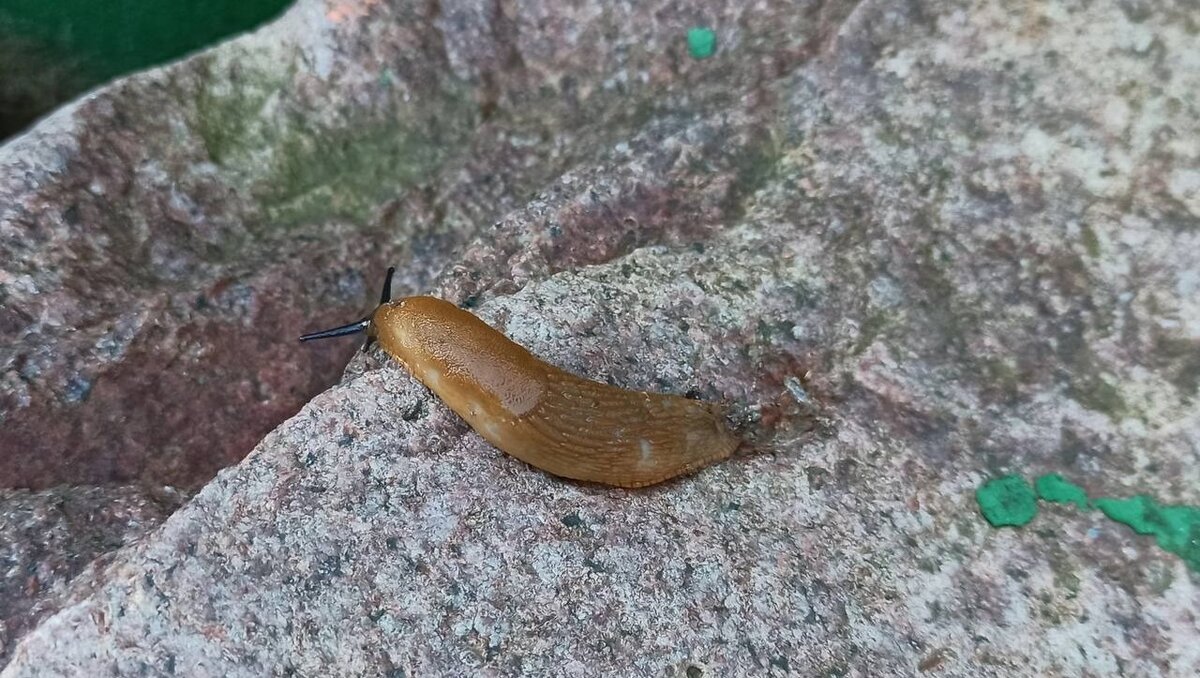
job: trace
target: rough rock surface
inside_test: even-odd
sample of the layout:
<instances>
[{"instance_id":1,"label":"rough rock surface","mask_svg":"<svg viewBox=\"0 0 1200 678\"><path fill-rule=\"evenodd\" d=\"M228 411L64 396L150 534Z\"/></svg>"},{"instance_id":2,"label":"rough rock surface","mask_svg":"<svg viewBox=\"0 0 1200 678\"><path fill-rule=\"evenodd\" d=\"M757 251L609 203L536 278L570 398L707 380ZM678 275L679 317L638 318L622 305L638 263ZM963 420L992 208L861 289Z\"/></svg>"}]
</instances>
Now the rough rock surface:
<instances>
[{"instance_id":1,"label":"rough rock surface","mask_svg":"<svg viewBox=\"0 0 1200 678\"><path fill-rule=\"evenodd\" d=\"M97 558L113 552L155 528L182 503L182 497L168 488L152 492L137 487L72 487L33 492L18 490L0 490L0 664L6 663L13 646L34 623L54 611L69 589L69 583Z\"/></svg>"},{"instance_id":2,"label":"rough rock surface","mask_svg":"<svg viewBox=\"0 0 1200 678\"><path fill-rule=\"evenodd\" d=\"M1200 52L1195 11L1186 3L875 2L804 5L547 3L305 2L251 44L287 41L302 16L313 51L298 69L319 89L347 53L391 55L341 73L345 109L425 68L462 82L493 151L460 155L462 171L430 175L434 195L502 196L491 209L458 197L399 205L396 214L445 211L428 232L441 243L412 282L466 305L540 355L571 370L622 385L732 400L747 445L731 462L637 493L557 481L493 450L382 354L356 357L342 382L314 399L143 541L94 571L78 595L21 641L3 677L52 674L337 675L1194 675L1200 670L1198 577L1173 556L1098 515L1050 508L1027 529L992 531L977 514L972 490L989 475L1060 472L1100 495L1152 494L1169 503L1200 504L1200 116ZM718 54L691 62L682 35L701 22L716 29ZM436 28L434 56L384 48ZM400 100L429 108L428 125L456 107L420 91ZM399 250L409 231L367 219ZM333 187L317 178L308 186L319 205ZM329 221L304 232L327 243ZM205 58L239 53L236 42Z\"/></svg>"},{"instance_id":3,"label":"rough rock surface","mask_svg":"<svg viewBox=\"0 0 1200 678\"><path fill-rule=\"evenodd\" d=\"M628 139L623 131L650 114L649 91L633 98L615 90L575 103L519 83L535 79L522 68L500 75L491 69L510 48L503 34L468 37L461 31L506 31L508 24L487 5L439 16L436 5L366 3L354 10L305 1L267 30L169 68L131 77L71 105L0 149L0 450L0 487L47 487L62 483L147 482L194 488L246 454L264 434L335 380L354 349L347 343L298 347L288 339L303 331L357 317L375 295L380 273L388 262L398 265L397 293L425 291L453 254L563 167L580 168L576 155L598 163L613 139ZM685 177L714 187L707 201L682 208L662 202L680 176L649 176L638 184L622 183L614 200L640 202L646 229L704 229L724 216L704 207L721 200L731 167ZM568 265L633 247L637 240L615 240L582 250ZM457 36L475 50L451 65L445 41ZM502 79L530 100L519 107L508 105ZM438 24L453 21L459 32L439 37Z\"/></svg>"}]
</instances>

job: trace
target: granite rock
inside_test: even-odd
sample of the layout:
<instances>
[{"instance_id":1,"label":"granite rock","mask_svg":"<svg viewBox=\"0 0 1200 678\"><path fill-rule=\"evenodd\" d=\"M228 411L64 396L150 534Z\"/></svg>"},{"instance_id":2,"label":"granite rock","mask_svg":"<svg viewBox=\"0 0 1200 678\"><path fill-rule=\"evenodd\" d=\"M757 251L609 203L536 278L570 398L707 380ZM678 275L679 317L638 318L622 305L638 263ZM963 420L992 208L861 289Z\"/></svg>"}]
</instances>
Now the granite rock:
<instances>
[{"instance_id":1,"label":"granite rock","mask_svg":"<svg viewBox=\"0 0 1200 678\"><path fill-rule=\"evenodd\" d=\"M109 487L82 487L56 488L38 492L19 490L0 490L0 664L5 664L16 641L39 620L49 615L72 593L71 582L89 567L101 567L104 558L155 528L183 502L184 497L171 488Z\"/></svg>"},{"instance_id":2,"label":"granite rock","mask_svg":"<svg viewBox=\"0 0 1200 678\"><path fill-rule=\"evenodd\" d=\"M575 90L575 53L556 43L572 26L527 35L528 61L512 61L514 24L484 4L445 8L412 3L331 5L304 1L271 27L178 64L126 78L71 105L0 149L0 477L0 487L47 487L62 483L150 482L194 489L246 454L263 435L336 379L353 350L347 343L298 348L286 338L363 313L386 264L398 264L397 293L428 290L439 272L456 264L462 249L567 167L579 175L574 187L591 198L557 216L549 203L545 217L562 237L549 254L557 268L603 260L639 245L702 234L721 223L756 137L734 140L715 166L680 166L665 175L649 174L639 162L667 170L679 152L679 140L654 154L622 159L613 140L653 145L688 127L721 127L684 109L675 125L647 122L658 106L672 105L641 82L639 91L611 86L586 96ZM611 215L613 201L621 202L626 226L601 242L584 244L577 236ZM678 184L709 189L696 205L679 205L670 199ZM563 95L536 68L564 70Z\"/></svg>"},{"instance_id":3,"label":"granite rock","mask_svg":"<svg viewBox=\"0 0 1200 678\"><path fill-rule=\"evenodd\" d=\"M413 26L395 27L408 3L305 3L257 38L266 41L296 16L325 17L336 48L397 39L394 31L436 26L441 69L472 87L479 123L546 164L501 193L504 214L455 207L463 229L413 284L460 302L550 362L613 384L730 401L744 446L733 460L639 493L559 481L494 450L379 351L354 357L341 382L315 397L142 541L123 550L19 643L4 678L47 674L340 675L1192 675L1200 670L1200 578L1179 559L1097 514L1052 506L1024 530L991 530L977 512L972 490L994 474L1059 472L1099 495L1152 494L1169 503L1200 504L1200 256L1196 17L1187 3L877 2L800 5L547 3L423 4ZM495 153L470 156L449 192L480 190ZM683 37L696 24L714 27L718 54L690 62ZM424 62L414 55L385 65L403 81ZM513 143L522 124L551 132ZM556 130L574 125L579 144L563 144Z\"/></svg>"}]
</instances>

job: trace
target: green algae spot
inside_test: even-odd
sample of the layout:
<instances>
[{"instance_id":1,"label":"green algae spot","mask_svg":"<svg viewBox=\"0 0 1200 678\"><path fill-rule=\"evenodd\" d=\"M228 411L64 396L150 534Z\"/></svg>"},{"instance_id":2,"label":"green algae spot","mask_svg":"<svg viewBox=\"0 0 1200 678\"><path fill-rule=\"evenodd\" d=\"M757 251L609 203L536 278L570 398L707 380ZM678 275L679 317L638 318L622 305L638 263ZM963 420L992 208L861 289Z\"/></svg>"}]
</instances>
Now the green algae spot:
<instances>
[{"instance_id":1,"label":"green algae spot","mask_svg":"<svg viewBox=\"0 0 1200 678\"><path fill-rule=\"evenodd\" d=\"M1081 225L1081 240L1088 255L1093 258L1099 257L1101 253L1101 245L1096 233L1087 223Z\"/></svg>"},{"instance_id":2,"label":"green algae spot","mask_svg":"<svg viewBox=\"0 0 1200 678\"><path fill-rule=\"evenodd\" d=\"M1022 477L1015 475L1007 475L988 481L976 490L976 498L983 516L993 527L1010 526L1023 526L1029 523L1037 514L1036 496L1033 490Z\"/></svg>"},{"instance_id":3,"label":"green algae spot","mask_svg":"<svg viewBox=\"0 0 1200 678\"><path fill-rule=\"evenodd\" d=\"M1095 504L1108 518L1131 527L1138 534L1154 536L1160 547L1181 557L1190 568L1200 571L1200 508L1182 505L1160 505L1148 496L1138 495L1128 499L1102 498L1095 500Z\"/></svg>"},{"instance_id":4,"label":"green algae spot","mask_svg":"<svg viewBox=\"0 0 1200 678\"><path fill-rule=\"evenodd\" d=\"M1081 373L1078 377L1071 379L1068 391L1069 395L1086 408L1105 414L1114 420L1119 420L1125 416L1128 408L1119 389L1100 375L1092 373Z\"/></svg>"},{"instance_id":5,"label":"green algae spot","mask_svg":"<svg viewBox=\"0 0 1200 678\"><path fill-rule=\"evenodd\" d=\"M1085 510L1089 508L1087 495L1081 487L1068 481L1062 476L1058 474L1048 474L1038 477L1035 481L1035 488L1040 499L1055 503L1069 504L1073 503L1078 507Z\"/></svg>"},{"instance_id":6,"label":"green algae spot","mask_svg":"<svg viewBox=\"0 0 1200 678\"><path fill-rule=\"evenodd\" d=\"M410 102L393 100L386 115L366 111L347 113L327 127L294 114L271 113L279 91L290 91L295 65L276 64L261 52L241 51L236 58L211 54L197 57L198 84L177 89L176 97L195 101L194 127L211 161L231 184L244 188L261 210L246 228L256 235L268 235L333 220L369 223L377 207L427 180L445 162L464 147L476 123L477 108L465 84L450 80ZM235 251L243 244L229 240L223 248ZM224 83L236 74L236 88Z\"/></svg>"},{"instance_id":7,"label":"green algae spot","mask_svg":"<svg viewBox=\"0 0 1200 678\"><path fill-rule=\"evenodd\" d=\"M689 52L692 57L696 59L705 59L710 57L715 53L716 45L716 37L715 33L712 29L704 27L695 27L688 30L687 35L687 40Z\"/></svg>"}]
</instances>

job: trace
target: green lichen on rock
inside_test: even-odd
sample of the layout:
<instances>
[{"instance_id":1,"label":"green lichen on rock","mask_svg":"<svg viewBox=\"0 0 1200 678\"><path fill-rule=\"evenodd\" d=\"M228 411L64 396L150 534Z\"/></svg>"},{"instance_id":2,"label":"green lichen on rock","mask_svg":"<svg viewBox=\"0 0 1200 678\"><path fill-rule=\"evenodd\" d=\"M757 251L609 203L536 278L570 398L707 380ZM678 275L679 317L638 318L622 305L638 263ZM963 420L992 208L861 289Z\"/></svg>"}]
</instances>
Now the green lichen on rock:
<instances>
[{"instance_id":1,"label":"green lichen on rock","mask_svg":"<svg viewBox=\"0 0 1200 678\"><path fill-rule=\"evenodd\" d=\"M1084 373L1072 379L1068 392L1075 400L1088 409L1105 414L1116 420L1123 418L1127 411L1127 405L1118 388L1096 373Z\"/></svg>"},{"instance_id":2,"label":"green lichen on rock","mask_svg":"<svg viewBox=\"0 0 1200 678\"><path fill-rule=\"evenodd\" d=\"M976 490L976 498L981 512L986 520L994 527L1011 526L1019 527L1028 524L1037 514L1036 496L1033 490L1022 477L1015 475L1007 475L990 480Z\"/></svg>"},{"instance_id":3,"label":"green lichen on rock","mask_svg":"<svg viewBox=\"0 0 1200 678\"><path fill-rule=\"evenodd\" d=\"M750 206L755 193L774 180L778 178L784 158L784 152L777 134L767 132L750 144L741 152L733 157L736 170L735 181L728 194L728 209L731 220L736 221L744 217Z\"/></svg>"},{"instance_id":4,"label":"green lichen on rock","mask_svg":"<svg viewBox=\"0 0 1200 678\"><path fill-rule=\"evenodd\" d=\"M1138 534L1154 536L1160 547L1181 557L1191 569L1200 571L1200 507L1181 505L1161 505L1147 495L1138 495L1128 499L1108 498L1098 498L1094 503L1108 518L1128 526Z\"/></svg>"},{"instance_id":5,"label":"green lichen on rock","mask_svg":"<svg viewBox=\"0 0 1200 678\"><path fill-rule=\"evenodd\" d=\"M271 223L285 225L336 218L364 221L372 210L389 196L394 196L426 177L465 141L472 122L467 115L454 115L466 108L449 105L424 121L408 125L369 121L354 130L332 130L326 133L295 131L277 145L268 174L255 190Z\"/></svg>"},{"instance_id":6,"label":"green lichen on rock","mask_svg":"<svg viewBox=\"0 0 1200 678\"><path fill-rule=\"evenodd\" d=\"M1190 400L1200 394L1200 340L1163 336L1155 338L1154 347L1155 360L1184 399Z\"/></svg>"},{"instance_id":7,"label":"green lichen on rock","mask_svg":"<svg viewBox=\"0 0 1200 678\"><path fill-rule=\"evenodd\" d=\"M178 98L192 101L194 129L213 163L220 166L232 164L235 168L249 164L254 153L270 142L272 137L279 132L279 127L262 114L272 97L287 89L294 65L265 63L267 57L251 52L240 52L236 78L230 75L232 67L216 56L207 55L196 58L197 79L191 87L181 87ZM236 80L237 86L230 86L229 80Z\"/></svg>"},{"instance_id":8,"label":"green lichen on rock","mask_svg":"<svg viewBox=\"0 0 1200 678\"><path fill-rule=\"evenodd\" d=\"M1074 504L1078 507L1085 510L1089 508L1087 493L1079 486L1072 483L1059 474L1047 474L1036 478L1035 487L1038 497L1043 500L1055 503Z\"/></svg>"},{"instance_id":9,"label":"green lichen on rock","mask_svg":"<svg viewBox=\"0 0 1200 678\"><path fill-rule=\"evenodd\" d=\"M1081 241L1089 257L1096 258L1102 254L1102 248L1098 237L1094 229L1089 224L1083 223L1080 228Z\"/></svg>"},{"instance_id":10,"label":"green lichen on rock","mask_svg":"<svg viewBox=\"0 0 1200 678\"><path fill-rule=\"evenodd\" d=\"M410 102L395 102L385 113L354 113L329 124L298 118L278 102L280 92L292 87L294 64L277 66L266 55L246 51L236 65L238 87L227 86L234 66L214 56L198 60L202 77L192 91L179 94L193 101L195 130L211 161L239 185L247 185L263 212L260 226L265 230L342 218L360 223L369 219L370 211L418 182L464 145L478 121L468 87L448 79L426 97Z\"/></svg>"}]
</instances>

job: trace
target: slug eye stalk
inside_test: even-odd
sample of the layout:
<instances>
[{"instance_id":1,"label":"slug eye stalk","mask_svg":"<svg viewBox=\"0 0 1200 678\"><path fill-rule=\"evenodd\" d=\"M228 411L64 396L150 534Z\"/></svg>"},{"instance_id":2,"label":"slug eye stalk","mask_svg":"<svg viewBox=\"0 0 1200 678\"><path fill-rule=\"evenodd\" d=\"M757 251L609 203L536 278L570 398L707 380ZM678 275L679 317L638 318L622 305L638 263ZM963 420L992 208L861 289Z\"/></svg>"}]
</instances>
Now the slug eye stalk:
<instances>
[{"instance_id":1,"label":"slug eye stalk","mask_svg":"<svg viewBox=\"0 0 1200 678\"><path fill-rule=\"evenodd\" d=\"M370 323L370 319L364 318L364 319L345 325L325 330L305 334L300 337L300 342L344 336L364 332Z\"/></svg>"},{"instance_id":2,"label":"slug eye stalk","mask_svg":"<svg viewBox=\"0 0 1200 678\"><path fill-rule=\"evenodd\" d=\"M379 303L381 305L387 303L391 300L391 289L394 273L396 269L393 265L387 269Z\"/></svg>"},{"instance_id":3,"label":"slug eye stalk","mask_svg":"<svg viewBox=\"0 0 1200 678\"><path fill-rule=\"evenodd\" d=\"M354 322L330 329L305 334L300 337L300 342L337 337L367 332L371 322L371 315ZM389 303L391 296L391 288L395 270L394 266L388 268L381 294L379 305ZM376 339L369 335L362 348L363 352L367 351Z\"/></svg>"}]
</instances>

